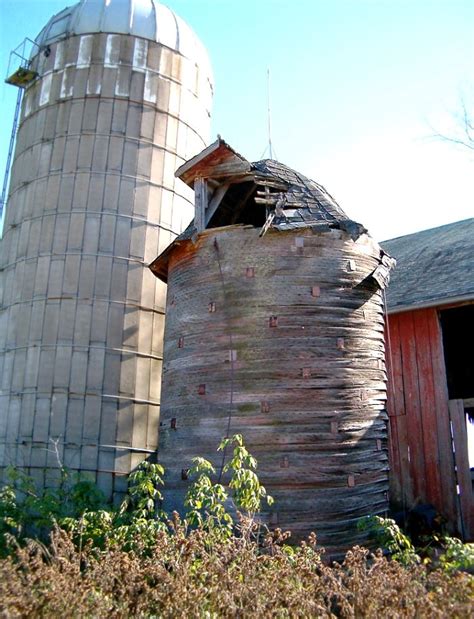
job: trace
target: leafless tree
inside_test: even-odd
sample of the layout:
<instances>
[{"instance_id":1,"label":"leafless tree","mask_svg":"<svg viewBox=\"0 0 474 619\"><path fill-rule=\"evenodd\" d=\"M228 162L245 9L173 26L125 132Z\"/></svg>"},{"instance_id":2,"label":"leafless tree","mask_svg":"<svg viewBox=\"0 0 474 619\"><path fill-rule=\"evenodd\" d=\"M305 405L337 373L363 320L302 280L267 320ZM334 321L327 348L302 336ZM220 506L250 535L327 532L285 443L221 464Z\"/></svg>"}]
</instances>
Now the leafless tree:
<instances>
[{"instance_id":1,"label":"leafless tree","mask_svg":"<svg viewBox=\"0 0 474 619\"><path fill-rule=\"evenodd\" d=\"M437 132L436 131L435 136L445 141L453 143L464 148L474 151L474 118L464 98L461 98L460 111L454 115L456 127L453 133L448 134Z\"/></svg>"}]
</instances>

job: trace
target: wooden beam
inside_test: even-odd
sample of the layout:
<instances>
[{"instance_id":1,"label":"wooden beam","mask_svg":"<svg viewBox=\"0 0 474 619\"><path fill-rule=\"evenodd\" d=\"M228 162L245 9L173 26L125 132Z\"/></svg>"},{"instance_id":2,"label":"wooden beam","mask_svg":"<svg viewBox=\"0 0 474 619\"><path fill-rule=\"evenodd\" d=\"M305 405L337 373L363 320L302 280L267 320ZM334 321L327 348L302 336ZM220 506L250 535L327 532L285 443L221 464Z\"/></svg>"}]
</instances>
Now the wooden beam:
<instances>
[{"instance_id":1,"label":"wooden beam","mask_svg":"<svg viewBox=\"0 0 474 619\"><path fill-rule=\"evenodd\" d=\"M200 170L205 177L218 178L248 173L251 169L250 163L246 161L244 162L235 158L235 160L207 166L206 169Z\"/></svg>"},{"instance_id":2,"label":"wooden beam","mask_svg":"<svg viewBox=\"0 0 474 619\"><path fill-rule=\"evenodd\" d=\"M244 175L239 175L228 179L227 178L225 182L229 184L237 184L245 182L251 182L249 181L255 182L255 176L252 174L242 174Z\"/></svg>"},{"instance_id":3,"label":"wooden beam","mask_svg":"<svg viewBox=\"0 0 474 619\"><path fill-rule=\"evenodd\" d=\"M285 193L288 189L288 185L287 185L282 182L270 179L264 179L256 177L255 179L255 183L260 186L267 187L279 190L280 191L285 191Z\"/></svg>"},{"instance_id":4,"label":"wooden beam","mask_svg":"<svg viewBox=\"0 0 474 619\"><path fill-rule=\"evenodd\" d=\"M195 202L195 226L198 232L205 230L205 213L208 202L208 189L206 179L199 177L194 180Z\"/></svg>"},{"instance_id":5,"label":"wooden beam","mask_svg":"<svg viewBox=\"0 0 474 619\"><path fill-rule=\"evenodd\" d=\"M275 211L272 211L268 216L266 221L259 234L259 237L262 237L266 233L275 217Z\"/></svg>"},{"instance_id":6,"label":"wooden beam","mask_svg":"<svg viewBox=\"0 0 474 619\"><path fill-rule=\"evenodd\" d=\"M455 473L453 463L453 455L449 409L448 405L449 399L447 385L446 367L444 357L441 326L436 309L431 309L429 313L430 318L429 325L431 356L431 361L433 370L434 398L430 405L435 409L437 421L441 479L443 496L443 504L439 509L448 519L455 527L457 523L457 502Z\"/></svg>"},{"instance_id":7,"label":"wooden beam","mask_svg":"<svg viewBox=\"0 0 474 619\"><path fill-rule=\"evenodd\" d=\"M243 157L235 151L219 137L215 142L199 153L194 157L183 164L177 169L174 175L193 188L195 178L199 177L208 178L250 172L251 168L251 164Z\"/></svg>"},{"instance_id":8,"label":"wooden beam","mask_svg":"<svg viewBox=\"0 0 474 619\"><path fill-rule=\"evenodd\" d=\"M474 501L472 489L471 472L470 474L466 421L463 400L449 400L449 408L453 433L454 453L459 491L461 524L461 531L464 541L471 541L474 537Z\"/></svg>"},{"instance_id":9,"label":"wooden beam","mask_svg":"<svg viewBox=\"0 0 474 619\"><path fill-rule=\"evenodd\" d=\"M205 212L205 226L208 225L212 217L221 203L231 183L224 183L217 187L213 194L211 199Z\"/></svg>"},{"instance_id":10,"label":"wooden beam","mask_svg":"<svg viewBox=\"0 0 474 619\"><path fill-rule=\"evenodd\" d=\"M279 198L280 197L276 196L273 198L268 198L254 197L255 203L260 204L274 205L278 202Z\"/></svg>"}]
</instances>

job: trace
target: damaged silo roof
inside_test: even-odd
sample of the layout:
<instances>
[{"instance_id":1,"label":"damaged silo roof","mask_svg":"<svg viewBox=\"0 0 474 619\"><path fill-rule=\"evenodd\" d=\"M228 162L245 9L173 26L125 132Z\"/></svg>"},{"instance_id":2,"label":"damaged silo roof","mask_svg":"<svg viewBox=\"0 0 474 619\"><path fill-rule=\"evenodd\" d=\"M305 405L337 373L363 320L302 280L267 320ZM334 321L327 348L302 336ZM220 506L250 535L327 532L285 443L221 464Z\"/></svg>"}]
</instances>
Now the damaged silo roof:
<instances>
[{"instance_id":1,"label":"damaged silo roof","mask_svg":"<svg viewBox=\"0 0 474 619\"><path fill-rule=\"evenodd\" d=\"M161 280L166 281L169 255L175 245L189 240L204 229L239 224L248 224L261 227L263 234L270 228L282 231L304 228L319 230L337 228L346 231L354 240L367 231L365 227L349 218L323 186L279 162L271 159L251 163L229 146L220 136L215 142L179 168L175 175L195 190L196 212L194 220L149 267Z\"/></svg>"}]
</instances>

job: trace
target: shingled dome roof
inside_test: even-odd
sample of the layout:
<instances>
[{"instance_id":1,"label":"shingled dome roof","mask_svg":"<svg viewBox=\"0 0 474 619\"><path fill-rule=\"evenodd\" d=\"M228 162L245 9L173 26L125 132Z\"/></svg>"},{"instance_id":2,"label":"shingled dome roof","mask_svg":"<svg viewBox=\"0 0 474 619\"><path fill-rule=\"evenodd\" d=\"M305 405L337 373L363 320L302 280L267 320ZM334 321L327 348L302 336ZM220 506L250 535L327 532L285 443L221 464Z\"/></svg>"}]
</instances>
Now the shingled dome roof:
<instances>
[{"instance_id":1,"label":"shingled dome roof","mask_svg":"<svg viewBox=\"0 0 474 619\"><path fill-rule=\"evenodd\" d=\"M188 25L168 8L156 0L83 0L53 16L35 39L36 43L42 47L69 36L103 32L107 33L126 34L154 41L168 47L197 62L200 67L207 67L211 76L210 64L205 48Z\"/></svg>"},{"instance_id":2,"label":"shingled dome roof","mask_svg":"<svg viewBox=\"0 0 474 619\"><path fill-rule=\"evenodd\" d=\"M189 241L206 228L213 228L237 224L252 225L261 229L260 237L270 229L281 231L309 228L319 232L333 228L344 230L355 240L367 231L364 226L350 219L323 186L279 162L271 159L251 163L227 144L222 138L218 140L178 168L175 175L196 191L196 215L192 222L150 266L153 272L165 282L167 277L168 261L173 248L178 244ZM207 184L205 204L196 183L203 181Z\"/></svg>"},{"instance_id":3,"label":"shingled dome roof","mask_svg":"<svg viewBox=\"0 0 474 619\"><path fill-rule=\"evenodd\" d=\"M314 226L323 223L331 224L351 222L355 226L360 226L351 221L335 200L326 190L323 186L279 162L271 159L267 159L251 164L252 170L265 176L280 181L287 186L287 190L282 194L282 209L272 222L272 227L282 230Z\"/></svg>"}]
</instances>

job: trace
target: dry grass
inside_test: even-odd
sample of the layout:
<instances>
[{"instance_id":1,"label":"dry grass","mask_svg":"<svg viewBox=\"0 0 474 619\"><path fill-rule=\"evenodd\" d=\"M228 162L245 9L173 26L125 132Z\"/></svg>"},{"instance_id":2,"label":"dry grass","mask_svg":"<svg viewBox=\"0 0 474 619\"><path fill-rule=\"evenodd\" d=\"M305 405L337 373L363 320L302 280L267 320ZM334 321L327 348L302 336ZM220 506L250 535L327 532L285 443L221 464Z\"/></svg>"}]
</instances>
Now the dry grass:
<instances>
[{"instance_id":1,"label":"dry grass","mask_svg":"<svg viewBox=\"0 0 474 619\"><path fill-rule=\"evenodd\" d=\"M11 556L0 561L0 611L2 617L119 617L142 616L175 617L401 617L472 617L473 577L463 573L429 572L423 565L407 568L378 554L369 556L369 551L357 547L348 553L342 565L334 567L325 566L314 546L314 538L294 549L286 548L269 538L263 548L243 537L232 537L229 541L211 545L207 534L199 530L186 534L177 523L174 533L159 533L152 551L132 552L110 548L104 551L91 548L78 550L64 531L55 531L48 549L34 541L16 550Z\"/></svg>"}]
</instances>

